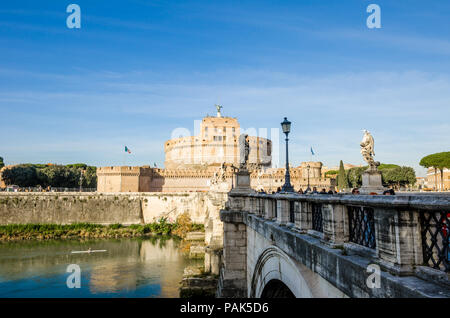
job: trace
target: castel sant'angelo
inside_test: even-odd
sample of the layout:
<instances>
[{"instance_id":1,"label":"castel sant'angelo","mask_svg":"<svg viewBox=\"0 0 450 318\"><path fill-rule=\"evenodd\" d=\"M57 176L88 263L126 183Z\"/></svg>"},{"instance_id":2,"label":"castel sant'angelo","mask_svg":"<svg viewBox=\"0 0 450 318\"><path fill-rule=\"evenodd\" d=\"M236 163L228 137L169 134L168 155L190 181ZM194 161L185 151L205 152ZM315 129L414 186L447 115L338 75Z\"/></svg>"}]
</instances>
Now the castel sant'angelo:
<instances>
[{"instance_id":1,"label":"castel sant'angelo","mask_svg":"<svg viewBox=\"0 0 450 318\"><path fill-rule=\"evenodd\" d=\"M269 192L275 191L284 184L285 168L272 168L272 141L263 137L241 135L240 126L236 118L221 116L221 106L217 107L217 117L207 116L203 118L200 127L200 133L196 136L192 136L177 138L166 141L164 145L165 157L165 169L146 166L137 167L123 166L97 167L97 192L186 192L214 190L228 192L233 186L233 175L240 163L240 138L246 138L249 146L248 165L250 173L252 188ZM290 168L291 182L295 190L306 189L309 180L310 187L324 188L327 190L334 189L335 179L325 178L321 162L303 162L300 166Z\"/></svg>"}]
</instances>

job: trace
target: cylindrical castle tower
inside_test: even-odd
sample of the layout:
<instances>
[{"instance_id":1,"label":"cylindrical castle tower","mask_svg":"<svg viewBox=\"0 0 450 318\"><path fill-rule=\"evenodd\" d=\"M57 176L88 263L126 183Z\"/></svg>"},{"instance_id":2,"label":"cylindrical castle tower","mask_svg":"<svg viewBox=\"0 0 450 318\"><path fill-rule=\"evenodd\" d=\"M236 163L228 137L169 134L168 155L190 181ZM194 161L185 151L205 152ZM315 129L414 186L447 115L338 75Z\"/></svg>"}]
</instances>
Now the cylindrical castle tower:
<instances>
[{"instance_id":1,"label":"cylindrical castle tower","mask_svg":"<svg viewBox=\"0 0 450 318\"><path fill-rule=\"evenodd\" d=\"M219 111L217 117L207 117L203 118L200 128L200 134L197 136L191 136L172 139L165 142L165 165L166 169L176 169L191 168L198 165L219 165L223 163L238 166L240 153L239 148L239 144L240 126L236 118L228 117L223 117L222 117ZM272 145L269 139L253 136L249 136L249 163L259 166L264 166L269 167L271 164L271 157Z\"/></svg>"}]
</instances>

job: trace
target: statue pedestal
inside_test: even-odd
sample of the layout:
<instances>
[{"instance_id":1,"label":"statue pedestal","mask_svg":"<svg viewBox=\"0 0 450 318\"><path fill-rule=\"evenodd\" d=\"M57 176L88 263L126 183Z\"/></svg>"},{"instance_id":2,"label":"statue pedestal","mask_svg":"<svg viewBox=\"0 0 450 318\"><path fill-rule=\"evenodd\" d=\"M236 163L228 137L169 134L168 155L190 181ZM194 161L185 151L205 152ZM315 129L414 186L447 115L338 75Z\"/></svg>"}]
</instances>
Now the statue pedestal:
<instances>
[{"instance_id":1,"label":"statue pedestal","mask_svg":"<svg viewBox=\"0 0 450 318\"><path fill-rule=\"evenodd\" d=\"M234 174L234 186L230 193L247 194L251 193L255 193L255 192L250 186L250 174L248 170L244 169L243 169L238 171L238 172Z\"/></svg>"},{"instance_id":2,"label":"statue pedestal","mask_svg":"<svg viewBox=\"0 0 450 318\"><path fill-rule=\"evenodd\" d=\"M382 184L382 177L380 172L375 168L376 169L370 169L369 167L369 169L365 171L362 175L362 186L359 190L361 195L362 194L368 194L372 193L383 194L383 193L386 189Z\"/></svg>"}]
</instances>

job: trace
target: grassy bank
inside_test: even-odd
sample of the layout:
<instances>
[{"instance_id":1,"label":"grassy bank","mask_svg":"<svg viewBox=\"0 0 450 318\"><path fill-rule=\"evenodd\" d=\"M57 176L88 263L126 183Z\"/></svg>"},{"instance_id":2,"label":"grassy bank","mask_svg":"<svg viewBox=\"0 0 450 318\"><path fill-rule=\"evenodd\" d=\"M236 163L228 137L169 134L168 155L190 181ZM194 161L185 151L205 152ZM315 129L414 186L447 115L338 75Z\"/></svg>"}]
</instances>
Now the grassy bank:
<instances>
[{"instance_id":1,"label":"grassy bank","mask_svg":"<svg viewBox=\"0 0 450 318\"><path fill-rule=\"evenodd\" d=\"M169 223L162 217L158 222L142 225L134 225L126 226L119 224L105 225L86 223L77 223L64 225L52 224L22 224L0 225L0 241L27 240L63 239L74 238L110 238L133 237L139 237L157 235L174 235L183 238L186 233L190 231L201 231L205 229L202 224L193 224L180 217L175 223Z\"/></svg>"}]
</instances>

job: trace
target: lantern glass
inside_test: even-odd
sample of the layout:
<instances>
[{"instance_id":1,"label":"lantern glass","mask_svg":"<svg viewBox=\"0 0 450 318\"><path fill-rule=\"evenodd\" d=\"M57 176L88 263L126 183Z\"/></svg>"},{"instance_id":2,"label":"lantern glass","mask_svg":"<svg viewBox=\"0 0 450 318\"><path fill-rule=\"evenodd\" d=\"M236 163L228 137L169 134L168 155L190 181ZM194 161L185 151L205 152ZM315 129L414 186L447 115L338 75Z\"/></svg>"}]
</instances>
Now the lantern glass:
<instances>
[{"instance_id":1,"label":"lantern glass","mask_svg":"<svg viewBox=\"0 0 450 318\"><path fill-rule=\"evenodd\" d=\"M287 120L287 117L285 117L283 122L281 124L283 132L283 133L288 134L290 132L291 122Z\"/></svg>"}]
</instances>

